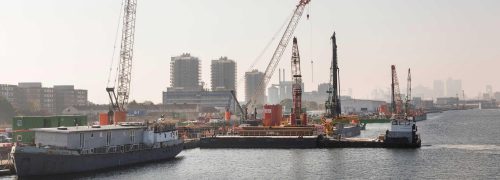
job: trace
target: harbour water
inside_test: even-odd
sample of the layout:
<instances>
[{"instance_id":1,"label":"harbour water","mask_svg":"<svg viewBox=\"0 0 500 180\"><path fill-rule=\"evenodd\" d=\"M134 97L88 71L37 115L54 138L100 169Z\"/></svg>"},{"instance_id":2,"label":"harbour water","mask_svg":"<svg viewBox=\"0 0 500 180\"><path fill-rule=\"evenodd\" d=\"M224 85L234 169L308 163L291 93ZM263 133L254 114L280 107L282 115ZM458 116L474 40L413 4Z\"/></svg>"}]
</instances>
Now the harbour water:
<instances>
[{"instance_id":1,"label":"harbour water","mask_svg":"<svg viewBox=\"0 0 500 180\"><path fill-rule=\"evenodd\" d=\"M419 131L422 137L422 147L418 149L373 149L365 148L353 149L349 148L339 149L195 149L183 151L175 160L137 165L123 168L68 176L47 177L48 179L61 178L92 179L389 179L420 179L424 178L443 179L500 179L500 110L465 110L463 111L450 111L434 114L429 114L428 120L418 122ZM367 130L362 132L361 137L374 137L383 132L390 126L386 124L367 124ZM16 176L8 176L3 178L12 179Z\"/></svg>"}]
</instances>

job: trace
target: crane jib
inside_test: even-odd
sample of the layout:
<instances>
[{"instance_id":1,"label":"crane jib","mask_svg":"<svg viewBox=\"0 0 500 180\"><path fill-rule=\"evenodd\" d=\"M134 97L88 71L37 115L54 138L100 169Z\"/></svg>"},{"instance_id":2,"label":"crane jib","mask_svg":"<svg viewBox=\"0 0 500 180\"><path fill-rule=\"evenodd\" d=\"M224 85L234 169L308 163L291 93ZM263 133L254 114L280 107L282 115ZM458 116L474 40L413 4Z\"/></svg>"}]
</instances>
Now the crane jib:
<instances>
[{"instance_id":1,"label":"crane jib","mask_svg":"<svg viewBox=\"0 0 500 180\"><path fill-rule=\"evenodd\" d=\"M257 89L251 99L251 100L246 103L246 107L252 105L256 106L257 102L255 102L257 97L261 95L264 92L258 91L265 88L269 82L285 50L285 49L291 38L303 13L305 6L312 0L300 0L298 5L297 5L293 15L289 22L285 31L277 47L274 52L272 57L264 73L264 76L260 82Z\"/></svg>"}]
</instances>

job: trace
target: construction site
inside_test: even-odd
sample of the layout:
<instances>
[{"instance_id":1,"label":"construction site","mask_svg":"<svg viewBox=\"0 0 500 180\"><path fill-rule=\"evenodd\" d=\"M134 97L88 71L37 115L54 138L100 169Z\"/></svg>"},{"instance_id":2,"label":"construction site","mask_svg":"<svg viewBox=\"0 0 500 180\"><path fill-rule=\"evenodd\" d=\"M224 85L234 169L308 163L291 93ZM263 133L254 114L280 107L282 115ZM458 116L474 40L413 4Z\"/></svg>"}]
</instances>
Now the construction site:
<instances>
[{"instance_id":1,"label":"construction site","mask_svg":"<svg viewBox=\"0 0 500 180\"><path fill-rule=\"evenodd\" d=\"M123 17L123 25L119 61L116 74L116 79L112 81L111 67L106 90L110 102L106 111L103 106L89 112L88 124L110 125L132 121L149 121L161 118L177 124L182 138L187 140L229 135L248 136L288 136L292 137L315 136L326 136L338 139L354 137L360 134L372 117L361 119L356 115L348 112L349 107L354 107L352 100L344 99L347 108L342 109L340 86L340 76L337 55L337 43L335 31L330 38L332 47L329 82L324 84L318 89L325 97L318 96L322 106L316 108L325 110L318 115L309 115L306 106L314 97L304 92L304 86L298 37L293 37L295 30L299 23L310 0L300 0L293 10L292 16L283 26L284 30L265 70L261 71L254 69L245 73L244 79L245 83L237 83L236 61L224 56L211 61L211 88L205 88L205 84L200 79L200 59L188 53L184 53L178 56L171 57L170 66L170 86L162 94L162 105L129 103L131 86L135 29L135 1L124 7L127 15ZM371 111L378 111L382 119L377 121L388 121L392 113L384 102L368 102ZM278 66L286 49L291 42L292 52L290 62L290 75L286 76L284 67ZM238 92L244 94L245 100L240 102L237 98L237 85L245 84L245 92ZM67 115L80 115L78 106L67 109ZM271 84L270 81L278 67L279 84ZM23 144L32 141L21 137ZM57 126L55 124L45 124L41 127ZM268 99L265 91L270 86ZM306 20L310 20L309 14L305 14ZM283 104L288 98L291 104Z\"/></svg>"},{"instance_id":2,"label":"construction site","mask_svg":"<svg viewBox=\"0 0 500 180\"><path fill-rule=\"evenodd\" d=\"M111 70L108 79L108 85L105 89L108 95L110 103L106 110L99 109L97 115L89 118L70 113L78 110L74 107L65 110L69 114L62 116L16 117L12 120L13 127L9 133L13 133L15 146L38 146L35 129L55 127L62 128L83 126L101 128L99 127L133 126L137 124L147 125L157 122L167 122L175 125L178 137L184 141L184 148L325 148L369 147L378 148L400 147L413 148L420 147L420 140L414 123L419 114L410 106L411 92L411 81L410 70L408 70L408 88L404 103L399 92L399 85L394 65L392 68L392 99L390 111L386 109L379 111L396 127L374 138L356 138L367 125L355 114L343 113L341 100L339 66L337 52L337 41L335 32L329 37L331 44L331 59L329 69L329 82L324 84L326 98L322 99L324 112L319 116L308 115L306 105L307 99L304 95L304 75L301 70L300 38L294 36L294 32L304 14L304 10L311 0L299 0L272 55L265 70L261 72L255 69L245 73L245 101L238 101L237 96L237 81L236 62L226 57L212 60L211 69L212 81L210 89L204 89L204 83L200 81L200 59L187 53L171 58L170 69L170 86L162 93L163 99L162 105L129 103L131 87L136 14L135 12L136 0L128 0L124 7L123 27L119 60L115 82L111 81L112 77ZM289 43L291 43L290 78L286 77L284 69L279 68L279 85L269 84ZM265 90L270 86L275 87L282 99L290 98L291 103L286 105L279 102L267 103ZM414 127L397 129L410 124ZM80 144L84 141L81 133ZM1 147L6 150L12 146ZM309 13L305 16L309 20ZM106 138L111 139L111 134Z\"/></svg>"}]
</instances>

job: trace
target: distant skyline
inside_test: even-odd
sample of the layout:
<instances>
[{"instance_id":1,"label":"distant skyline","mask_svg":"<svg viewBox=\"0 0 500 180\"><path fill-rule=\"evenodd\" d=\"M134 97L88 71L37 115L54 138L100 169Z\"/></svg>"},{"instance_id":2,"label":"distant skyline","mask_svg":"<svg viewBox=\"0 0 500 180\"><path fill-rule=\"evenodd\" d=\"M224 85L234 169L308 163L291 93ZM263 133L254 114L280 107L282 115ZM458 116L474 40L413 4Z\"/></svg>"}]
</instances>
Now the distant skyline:
<instances>
[{"instance_id":1,"label":"distant skyline","mask_svg":"<svg viewBox=\"0 0 500 180\"><path fill-rule=\"evenodd\" d=\"M302 63L302 72L306 92L316 88L319 83L328 82L329 65L331 60L331 46L329 37L336 30L341 84L343 94L348 94L348 89L352 89L353 96L357 98L369 98L374 89L387 89L390 83L390 64L396 65L402 88L406 83L406 69L411 67L413 86L433 87L433 80L461 79L466 95L474 96L485 91L485 86L491 85L493 92L500 90L500 23L500 1L490 0L391 1L387 0L376 1L364 0L343 1L329 0L313 0L305 12L294 34L298 39ZM298 0L217 0L213 1L197 0L175 0L169 1L150 0L138 2L134 58L130 99L140 102L149 100L160 104L163 91L170 86L170 58L187 52L201 60L201 76L206 88L210 88L210 61L225 55L237 63L238 99L244 100L244 74L276 32L289 17ZM106 88L120 10L121 0L101 1L96 0L78 1L44 0L3 1L0 11L0 84L16 84L20 82L41 82L46 86L70 84L82 89L88 89L88 100L97 103L108 103ZM263 72L280 37L280 33L255 67ZM286 76L290 76L291 42L277 68L286 68ZM311 79L311 60L314 60L314 83ZM278 83L277 69L270 83ZM114 56L119 55L119 43ZM305 14L311 15L309 21Z\"/></svg>"}]
</instances>

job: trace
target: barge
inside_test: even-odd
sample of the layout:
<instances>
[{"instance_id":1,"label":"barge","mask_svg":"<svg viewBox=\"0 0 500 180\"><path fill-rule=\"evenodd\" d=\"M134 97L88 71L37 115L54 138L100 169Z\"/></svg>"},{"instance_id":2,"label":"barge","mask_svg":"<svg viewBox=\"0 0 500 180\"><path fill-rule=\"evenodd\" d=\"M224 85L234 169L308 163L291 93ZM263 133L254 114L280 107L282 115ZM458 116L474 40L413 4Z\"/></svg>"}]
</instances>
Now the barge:
<instances>
[{"instance_id":1,"label":"barge","mask_svg":"<svg viewBox=\"0 0 500 180\"><path fill-rule=\"evenodd\" d=\"M385 132L387 133L373 139L365 138L343 138L340 136L331 137L319 132L317 128L313 126L309 127L250 127L240 130L238 135L229 135L206 137L200 139L199 148L240 148L244 149L253 148L270 148L293 149L329 148L416 148L420 147L420 139L418 135L410 129L409 135L405 123L401 124L395 124L395 126L403 126L398 128L394 128Z\"/></svg>"},{"instance_id":2,"label":"barge","mask_svg":"<svg viewBox=\"0 0 500 180\"><path fill-rule=\"evenodd\" d=\"M207 149L220 148L250 149L302 149L325 148L419 148L421 144L414 144L402 142L384 141L381 139L357 138L351 138L339 139L331 138L321 135L315 136L224 136L206 137L200 139L199 147Z\"/></svg>"},{"instance_id":3,"label":"barge","mask_svg":"<svg viewBox=\"0 0 500 180\"><path fill-rule=\"evenodd\" d=\"M33 129L35 136L35 146L15 146L12 148L11 155L17 175L21 177L73 173L89 171L147 162L171 159L178 155L183 149L183 141L179 139L175 125L159 121L151 124L145 123L123 123L119 125L114 125L98 126L100 125Z\"/></svg>"}]
</instances>

